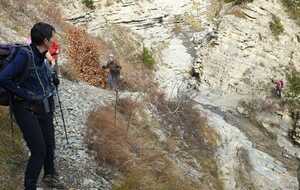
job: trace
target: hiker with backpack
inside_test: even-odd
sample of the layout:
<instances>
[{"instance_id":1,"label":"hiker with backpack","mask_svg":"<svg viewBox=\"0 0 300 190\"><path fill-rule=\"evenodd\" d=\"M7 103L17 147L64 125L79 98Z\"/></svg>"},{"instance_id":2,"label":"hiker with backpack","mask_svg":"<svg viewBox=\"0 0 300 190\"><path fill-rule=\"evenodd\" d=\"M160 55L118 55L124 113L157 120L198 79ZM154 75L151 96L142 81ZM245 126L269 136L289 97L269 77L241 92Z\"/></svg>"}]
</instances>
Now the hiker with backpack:
<instances>
[{"instance_id":1,"label":"hiker with backpack","mask_svg":"<svg viewBox=\"0 0 300 190\"><path fill-rule=\"evenodd\" d=\"M110 89L115 90L119 89L118 88L120 77L120 72L122 67L120 65L115 58L113 54L110 54L108 60L106 64L102 66L102 69L109 69L108 79L108 83L110 87Z\"/></svg>"},{"instance_id":2,"label":"hiker with backpack","mask_svg":"<svg viewBox=\"0 0 300 190\"><path fill-rule=\"evenodd\" d=\"M54 133L53 116L54 102L53 98L55 86L46 66L44 63L45 55L49 48L53 37L55 33L54 27L46 23L41 22L34 25L31 30L31 44L28 46L3 46L2 51L0 45L0 61L4 56L5 58L0 67L0 92L0 99L4 97L8 96L10 108L19 127L22 133L27 146L31 154L26 167L24 183L25 190L36 190L39 176L43 167L44 169L44 176L42 180L47 187L59 189L63 189L64 185L60 180L54 165L55 134Z\"/></svg>"}]
</instances>

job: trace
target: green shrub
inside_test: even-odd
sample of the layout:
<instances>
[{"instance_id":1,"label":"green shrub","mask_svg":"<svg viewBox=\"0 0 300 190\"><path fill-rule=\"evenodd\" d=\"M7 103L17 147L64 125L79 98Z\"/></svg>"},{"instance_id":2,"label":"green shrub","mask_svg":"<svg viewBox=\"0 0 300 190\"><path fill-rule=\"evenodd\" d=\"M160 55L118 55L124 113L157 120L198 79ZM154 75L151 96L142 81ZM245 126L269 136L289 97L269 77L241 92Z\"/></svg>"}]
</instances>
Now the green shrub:
<instances>
[{"instance_id":1,"label":"green shrub","mask_svg":"<svg viewBox=\"0 0 300 190\"><path fill-rule=\"evenodd\" d=\"M300 0L282 0L282 2L287 8L288 13L290 14L292 18L296 20L299 25L300 23Z\"/></svg>"},{"instance_id":2,"label":"green shrub","mask_svg":"<svg viewBox=\"0 0 300 190\"><path fill-rule=\"evenodd\" d=\"M287 74L287 83L288 81L286 96L288 100L288 101L293 108L299 107L300 105L300 72L293 70L293 71Z\"/></svg>"},{"instance_id":3,"label":"green shrub","mask_svg":"<svg viewBox=\"0 0 300 190\"><path fill-rule=\"evenodd\" d=\"M82 2L86 7L91 9L95 9L94 1L92 0L82 0Z\"/></svg>"},{"instance_id":4,"label":"green shrub","mask_svg":"<svg viewBox=\"0 0 300 190\"><path fill-rule=\"evenodd\" d=\"M148 48L144 47L143 50L143 63L148 66L152 67L155 63L155 61L152 54Z\"/></svg>"},{"instance_id":5,"label":"green shrub","mask_svg":"<svg viewBox=\"0 0 300 190\"><path fill-rule=\"evenodd\" d=\"M276 38L277 40L278 38L278 36L284 32L284 28L281 22L280 18L274 15L272 15L272 20L269 24L269 26L273 34Z\"/></svg>"}]
</instances>

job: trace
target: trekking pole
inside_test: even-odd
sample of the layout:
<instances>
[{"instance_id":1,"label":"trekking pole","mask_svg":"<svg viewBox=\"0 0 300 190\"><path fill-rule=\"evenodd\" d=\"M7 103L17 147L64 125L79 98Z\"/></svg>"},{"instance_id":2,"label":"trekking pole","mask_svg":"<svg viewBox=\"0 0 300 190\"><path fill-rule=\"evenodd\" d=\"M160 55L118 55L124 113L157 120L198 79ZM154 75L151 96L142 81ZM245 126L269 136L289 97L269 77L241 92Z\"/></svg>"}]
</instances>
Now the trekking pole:
<instances>
[{"instance_id":1,"label":"trekking pole","mask_svg":"<svg viewBox=\"0 0 300 190\"><path fill-rule=\"evenodd\" d=\"M119 85L119 81L118 77L117 77L114 85L112 85L116 87L114 87L115 89L115 127L117 127L117 110L118 96Z\"/></svg>"},{"instance_id":2,"label":"trekking pole","mask_svg":"<svg viewBox=\"0 0 300 190\"><path fill-rule=\"evenodd\" d=\"M116 87L115 92L115 97L116 95L115 104L115 127L117 127L116 123L117 125L117 109L118 95L118 90Z\"/></svg>"},{"instance_id":3,"label":"trekking pole","mask_svg":"<svg viewBox=\"0 0 300 190\"><path fill-rule=\"evenodd\" d=\"M62 108L62 105L59 94L58 87L56 87L58 101L61 114L63 123L63 126L64 130L67 143L68 144L69 144L67 132L65 122L64 116Z\"/></svg>"}]
</instances>

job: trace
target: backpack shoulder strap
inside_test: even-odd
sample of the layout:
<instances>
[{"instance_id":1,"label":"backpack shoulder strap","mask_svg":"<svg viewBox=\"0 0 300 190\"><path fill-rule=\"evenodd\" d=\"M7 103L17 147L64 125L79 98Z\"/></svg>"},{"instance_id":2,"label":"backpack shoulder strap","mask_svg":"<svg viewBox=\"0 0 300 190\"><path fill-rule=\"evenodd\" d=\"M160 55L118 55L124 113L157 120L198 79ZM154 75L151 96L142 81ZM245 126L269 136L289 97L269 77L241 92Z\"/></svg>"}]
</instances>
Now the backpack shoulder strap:
<instances>
[{"instance_id":1,"label":"backpack shoulder strap","mask_svg":"<svg viewBox=\"0 0 300 190\"><path fill-rule=\"evenodd\" d=\"M25 68L23 72L17 77L17 81L20 82L24 81L28 77L30 69L33 67L33 53L30 47L28 46L30 45L18 45L20 51L21 49L26 52L27 56L27 60Z\"/></svg>"}]
</instances>

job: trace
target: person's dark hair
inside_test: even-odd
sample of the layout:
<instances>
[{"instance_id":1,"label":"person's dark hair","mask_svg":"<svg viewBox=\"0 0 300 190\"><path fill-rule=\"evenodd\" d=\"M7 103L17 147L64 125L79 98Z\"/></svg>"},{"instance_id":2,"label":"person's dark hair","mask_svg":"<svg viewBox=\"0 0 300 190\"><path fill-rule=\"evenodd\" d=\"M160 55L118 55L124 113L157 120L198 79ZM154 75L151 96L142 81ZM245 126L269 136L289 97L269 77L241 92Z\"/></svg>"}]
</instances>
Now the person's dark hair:
<instances>
[{"instance_id":1,"label":"person's dark hair","mask_svg":"<svg viewBox=\"0 0 300 190\"><path fill-rule=\"evenodd\" d=\"M31 38L32 44L37 45L41 45L43 43L44 39L50 40L53 34L54 31L55 33L55 28L51 25L46 23L40 22L34 25L31 30Z\"/></svg>"}]
</instances>

